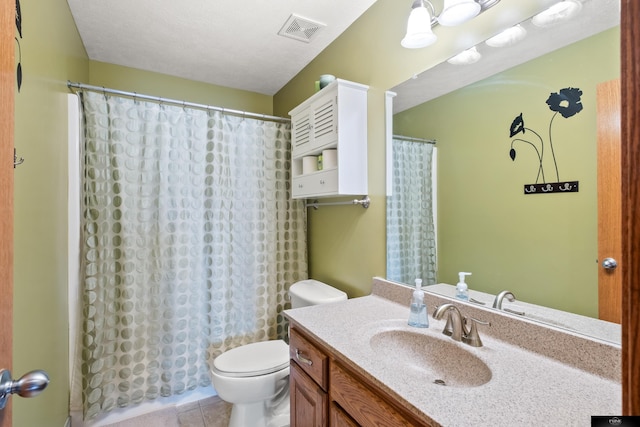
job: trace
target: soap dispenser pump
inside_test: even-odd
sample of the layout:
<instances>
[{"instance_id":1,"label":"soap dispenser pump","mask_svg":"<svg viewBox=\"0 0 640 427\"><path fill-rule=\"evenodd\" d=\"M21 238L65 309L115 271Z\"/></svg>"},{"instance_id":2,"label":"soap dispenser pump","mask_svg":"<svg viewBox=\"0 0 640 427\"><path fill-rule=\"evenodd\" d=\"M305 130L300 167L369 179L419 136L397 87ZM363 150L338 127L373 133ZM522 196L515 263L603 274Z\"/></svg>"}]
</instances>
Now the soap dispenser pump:
<instances>
[{"instance_id":1,"label":"soap dispenser pump","mask_svg":"<svg viewBox=\"0 0 640 427\"><path fill-rule=\"evenodd\" d=\"M456 286L456 293L455 297L460 300L467 301L469 300L468 286L465 281L465 276L473 274L469 272L459 272L459 281Z\"/></svg>"},{"instance_id":2,"label":"soap dispenser pump","mask_svg":"<svg viewBox=\"0 0 640 427\"><path fill-rule=\"evenodd\" d=\"M415 283L416 288L413 293L410 304L410 314L408 324L410 326L422 328L428 328L429 326L426 303L424 301L424 292L421 290L422 280L416 278Z\"/></svg>"}]
</instances>

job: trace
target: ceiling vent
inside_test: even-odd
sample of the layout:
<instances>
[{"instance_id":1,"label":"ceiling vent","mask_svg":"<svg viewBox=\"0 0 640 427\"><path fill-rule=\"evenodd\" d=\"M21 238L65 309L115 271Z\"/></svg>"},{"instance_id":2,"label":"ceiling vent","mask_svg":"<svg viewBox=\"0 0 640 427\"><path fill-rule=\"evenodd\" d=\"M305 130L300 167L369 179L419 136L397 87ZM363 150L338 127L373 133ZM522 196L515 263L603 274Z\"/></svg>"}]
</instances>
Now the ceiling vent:
<instances>
[{"instance_id":1,"label":"ceiling vent","mask_svg":"<svg viewBox=\"0 0 640 427\"><path fill-rule=\"evenodd\" d=\"M278 33L279 35L291 38L308 43L310 42L325 25L321 23L317 22L292 14Z\"/></svg>"}]
</instances>

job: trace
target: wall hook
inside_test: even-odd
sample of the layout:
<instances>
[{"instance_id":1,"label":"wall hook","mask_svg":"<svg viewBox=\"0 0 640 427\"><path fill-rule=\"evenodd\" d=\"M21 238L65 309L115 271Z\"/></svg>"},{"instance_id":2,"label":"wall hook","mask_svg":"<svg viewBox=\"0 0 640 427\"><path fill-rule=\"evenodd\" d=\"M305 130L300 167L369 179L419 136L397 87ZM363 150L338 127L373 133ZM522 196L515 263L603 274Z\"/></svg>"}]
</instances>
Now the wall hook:
<instances>
[{"instance_id":1,"label":"wall hook","mask_svg":"<svg viewBox=\"0 0 640 427\"><path fill-rule=\"evenodd\" d=\"M19 165L22 165L20 164L24 163L24 158L20 157L21 158L18 158L16 153L16 149L14 147L14 168Z\"/></svg>"}]
</instances>

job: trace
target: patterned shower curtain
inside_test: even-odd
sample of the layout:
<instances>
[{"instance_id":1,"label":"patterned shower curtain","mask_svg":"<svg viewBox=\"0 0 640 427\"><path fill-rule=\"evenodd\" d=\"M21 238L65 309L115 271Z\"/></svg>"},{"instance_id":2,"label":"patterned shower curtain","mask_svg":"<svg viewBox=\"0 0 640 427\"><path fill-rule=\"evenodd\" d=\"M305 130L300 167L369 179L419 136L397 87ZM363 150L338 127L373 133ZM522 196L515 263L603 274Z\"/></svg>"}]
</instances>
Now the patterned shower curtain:
<instances>
[{"instance_id":1,"label":"patterned shower curtain","mask_svg":"<svg viewBox=\"0 0 640 427\"><path fill-rule=\"evenodd\" d=\"M415 141L394 137L392 144L392 194L387 199L387 278L402 283L413 285L416 278L421 278L424 285L436 284L436 248L432 191L432 170L433 144L427 142Z\"/></svg>"},{"instance_id":2,"label":"patterned shower curtain","mask_svg":"<svg viewBox=\"0 0 640 427\"><path fill-rule=\"evenodd\" d=\"M283 337L285 333L284 309L289 285L307 277L305 208L302 202L292 200L289 189L290 153L290 125L227 115L220 112L186 108L85 91L81 95L84 125L81 220L82 367L82 396L85 419L115 409L209 385L209 362L222 351L247 343Z\"/></svg>"}]
</instances>

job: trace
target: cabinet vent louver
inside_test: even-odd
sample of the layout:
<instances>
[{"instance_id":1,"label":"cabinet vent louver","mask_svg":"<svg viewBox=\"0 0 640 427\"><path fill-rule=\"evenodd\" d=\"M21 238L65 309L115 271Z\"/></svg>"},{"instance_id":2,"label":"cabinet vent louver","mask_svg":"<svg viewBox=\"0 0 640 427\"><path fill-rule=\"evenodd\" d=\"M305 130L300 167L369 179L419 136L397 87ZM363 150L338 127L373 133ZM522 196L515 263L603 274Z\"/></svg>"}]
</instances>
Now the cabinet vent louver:
<instances>
[{"instance_id":1,"label":"cabinet vent louver","mask_svg":"<svg viewBox=\"0 0 640 427\"><path fill-rule=\"evenodd\" d=\"M326 26L324 24L317 22L292 14L278 33L279 35L308 43L318 34L319 30Z\"/></svg>"}]
</instances>

